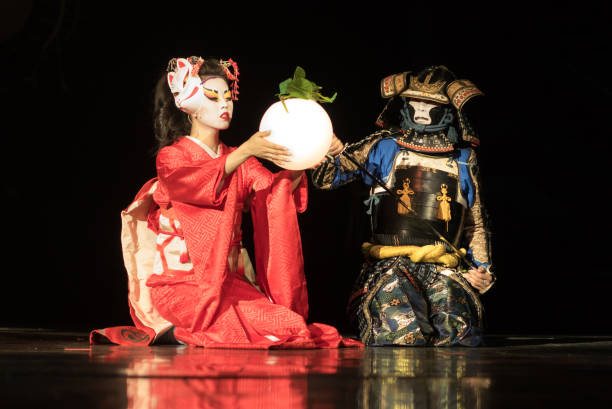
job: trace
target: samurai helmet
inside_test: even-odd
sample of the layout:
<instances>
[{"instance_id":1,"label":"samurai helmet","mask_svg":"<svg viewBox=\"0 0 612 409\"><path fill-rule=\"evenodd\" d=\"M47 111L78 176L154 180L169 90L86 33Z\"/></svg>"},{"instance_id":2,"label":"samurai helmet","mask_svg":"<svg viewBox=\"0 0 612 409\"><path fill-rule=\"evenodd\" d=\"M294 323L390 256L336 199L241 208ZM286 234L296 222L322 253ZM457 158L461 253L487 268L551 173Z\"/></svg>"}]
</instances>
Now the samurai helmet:
<instances>
[{"instance_id":1,"label":"samurai helmet","mask_svg":"<svg viewBox=\"0 0 612 409\"><path fill-rule=\"evenodd\" d=\"M476 88L474 84L467 80L458 79L447 67L441 65L439 66L430 66L417 73L413 73L409 71L388 76L381 81L381 94L383 98L388 99L397 96L412 98L435 102L441 104L451 104L459 111L467 101L473 97L478 95L482 95L482 92Z\"/></svg>"},{"instance_id":2,"label":"samurai helmet","mask_svg":"<svg viewBox=\"0 0 612 409\"><path fill-rule=\"evenodd\" d=\"M388 76L383 79L380 84L381 96L389 100L376 121L377 125L384 127L388 126L389 115L393 116L397 109L390 108L393 102L399 102L403 105L402 99L411 98L433 102L439 104L452 106L456 111L460 129L464 140L473 144L477 144L478 140L461 111L467 101L475 97L483 94L471 81L457 78L454 73L443 65L427 67L419 72L408 71Z\"/></svg>"}]
</instances>

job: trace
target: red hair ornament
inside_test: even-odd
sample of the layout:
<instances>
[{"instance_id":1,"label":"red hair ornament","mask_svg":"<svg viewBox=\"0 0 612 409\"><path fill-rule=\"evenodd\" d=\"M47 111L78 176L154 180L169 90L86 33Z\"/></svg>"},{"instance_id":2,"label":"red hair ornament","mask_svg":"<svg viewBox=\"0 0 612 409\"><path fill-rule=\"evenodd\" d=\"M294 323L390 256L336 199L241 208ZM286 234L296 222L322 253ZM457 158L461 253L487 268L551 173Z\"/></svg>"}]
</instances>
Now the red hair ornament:
<instances>
[{"instance_id":1,"label":"red hair ornament","mask_svg":"<svg viewBox=\"0 0 612 409\"><path fill-rule=\"evenodd\" d=\"M239 93L238 89L238 85L239 79L238 80L239 72L237 63L230 58L230 59L226 61L221 59L220 64L222 65L228 81L231 81L231 85L232 99L234 100L238 100L237 96ZM231 67L232 71L229 71Z\"/></svg>"}]
</instances>

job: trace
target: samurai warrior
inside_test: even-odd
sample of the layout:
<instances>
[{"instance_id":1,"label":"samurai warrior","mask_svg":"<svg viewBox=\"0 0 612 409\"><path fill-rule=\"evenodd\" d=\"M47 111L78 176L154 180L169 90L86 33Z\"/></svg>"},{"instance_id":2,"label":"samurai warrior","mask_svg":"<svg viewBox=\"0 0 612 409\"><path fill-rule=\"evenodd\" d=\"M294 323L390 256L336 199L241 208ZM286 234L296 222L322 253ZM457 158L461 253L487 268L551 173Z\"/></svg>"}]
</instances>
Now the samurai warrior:
<instances>
[{"instance_id":1,"label":"samurai warrior","mask_svg":"<svg viewBox=\"0 0 612 409\"><path fill-rule=\"evenodd\" d=\"M491 288L495 280L491 265L490 233L481 200L477 158L475 150L479 142L465 114L464 107L471 99L483 94L472 82L458 78L445 66L431 66L419 72L406 72L388 76L381 81L381 94L388 102L376 123L383 129L353 143L344 145L335 136L327 157L312 173L313 184L320 189L334 189L360 178L370 190L370 196L365 203L371 226L371 241L363 244L362 249L366 259L357 279L348 304L350 319L358 329L361 340L367 345L378 346L386 345L477 346L482 343L483 311L479 296Z\"/></svg>"}]
</instances>

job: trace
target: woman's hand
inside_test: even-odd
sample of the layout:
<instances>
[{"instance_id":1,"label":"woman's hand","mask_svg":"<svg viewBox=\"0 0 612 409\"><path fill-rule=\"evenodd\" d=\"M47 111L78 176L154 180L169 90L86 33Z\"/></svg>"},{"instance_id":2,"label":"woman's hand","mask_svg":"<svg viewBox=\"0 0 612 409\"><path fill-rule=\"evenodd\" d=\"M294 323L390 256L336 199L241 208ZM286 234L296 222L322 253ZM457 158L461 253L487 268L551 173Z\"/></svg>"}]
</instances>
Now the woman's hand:
<instances>
[{"instance_id":1,"label":"woman's hand","mask_svg":"<svg viewBox=\"0 0 612 409\"><path fill-rule=\"evenodd\" d=\"M484 266L479 267L470 269L467 273L463 273L463 277L470 283L470 285L479 291L483 291L489 287L494 280L494 278L492 274L486 270Z\"/></svg>"},{"instance_id":2,"label":"woman's hand","mask_svg":"<svg viewBox=\"0 0 612 409\"><path fill-rule=\"evenodd\" d=\"M339 140L335 134L333 134L332 139L331 145L329 149L327 154L333 156L335 156L339 154L344 148L344 144Z\"/></svg>"},{"instance_id":3,"label":"woman's hand","mask_svg":"<svg viewBox=\"0 0 612 409\"><path fill-rule=\"evenodd\" d=\"M270 135L270 131L266 131L262 132L258 132L254 134L245 142L240 146L245 148L247 154L273 162L278 165L283 163L289 160L291 156L290 152L287 148L269 141L264 137Z\"/></svg>"},{"instance_id":4,"label":"woman's hand","mask_svg":"<svg viewBox=\"0 0 612 409\"><path fill-rule=\"evenodd\" d=\"M257 132L235 150L228 155L225 165L225 174L230 174L243 163L252 156L271 161L280 166L287 161L291 156L290 151L284 147L268 141L265 137L271 134L269 130L262 132Z\"/></svg>"}]
</instances>

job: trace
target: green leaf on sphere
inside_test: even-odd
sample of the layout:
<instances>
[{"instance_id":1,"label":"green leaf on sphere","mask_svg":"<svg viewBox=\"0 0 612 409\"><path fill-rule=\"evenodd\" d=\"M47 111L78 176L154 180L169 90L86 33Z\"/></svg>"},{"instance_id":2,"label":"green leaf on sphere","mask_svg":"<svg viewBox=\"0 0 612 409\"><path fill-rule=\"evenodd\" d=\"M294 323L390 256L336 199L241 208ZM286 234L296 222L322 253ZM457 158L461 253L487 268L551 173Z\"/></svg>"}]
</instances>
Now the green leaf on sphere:
<instances>
[{"instance_id":1,"label":"green leaf on sphere","mask_svg":"<svg viewBox=\"0 0 612 409\"><path fill-rule=\"evenodd\" d=\"M305 74L305 70L299 66L297 66L295 71L293 79L295 80L301 78L305 79L306 75Z\"/></svg>"},{"instance_id":2,"label":"green leaf on sphere","mask_svg":"<svg viewBox=\"0 0 612 409\"><path fill-rule=\"evenodd\" d=\"M323 96L319 91L322 87L307 79L306 78L304 69L298 66L296 69L292 78L287 79L279 84L279 93L278 95L280 99L294 98L311 99L321 103L330 103L335 100L337 93L334 94L331 98Z\"/></svg>"}]
</instances>

